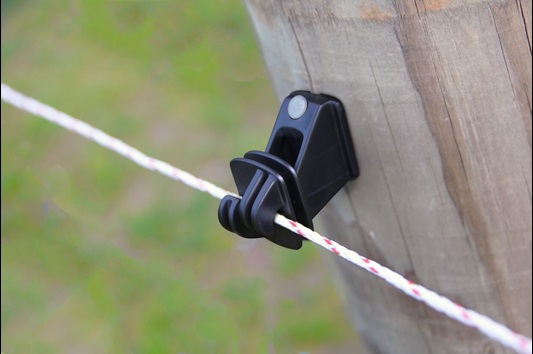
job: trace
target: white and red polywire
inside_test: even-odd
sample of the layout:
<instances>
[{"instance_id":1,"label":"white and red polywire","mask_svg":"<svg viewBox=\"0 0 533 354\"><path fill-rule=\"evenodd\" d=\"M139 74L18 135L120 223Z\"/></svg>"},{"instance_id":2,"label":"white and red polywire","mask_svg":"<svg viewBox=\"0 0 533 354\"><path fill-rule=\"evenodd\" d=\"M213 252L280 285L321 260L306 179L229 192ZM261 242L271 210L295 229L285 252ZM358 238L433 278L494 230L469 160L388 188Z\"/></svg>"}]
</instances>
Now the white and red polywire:
<instances>
[{"instance_id":1,"label":"white and red polywire","mask_svg":"<svg viewBox=\"0 0 533 354\"><path fill-rule=\"evenodd\" d=\"M298 223L278 214L275 218L276 223L306 238L365 270L384 280L409 296L467 326L475 328L488 337L514 350L518 353L532 354L532 340L485 316L451 301L451 300L407 279L398 273L360 255ZM102 146L119 154L145 168L156 171L198 190L209 193L216 198L221 199L228 194L235 195L209 182L196 177L187 172L161 161L148 156L136 149L92 126L25 95L1 82L1 96L2 100L18 108L43 118L93 141Z\"/></svg>"}]
</instances>

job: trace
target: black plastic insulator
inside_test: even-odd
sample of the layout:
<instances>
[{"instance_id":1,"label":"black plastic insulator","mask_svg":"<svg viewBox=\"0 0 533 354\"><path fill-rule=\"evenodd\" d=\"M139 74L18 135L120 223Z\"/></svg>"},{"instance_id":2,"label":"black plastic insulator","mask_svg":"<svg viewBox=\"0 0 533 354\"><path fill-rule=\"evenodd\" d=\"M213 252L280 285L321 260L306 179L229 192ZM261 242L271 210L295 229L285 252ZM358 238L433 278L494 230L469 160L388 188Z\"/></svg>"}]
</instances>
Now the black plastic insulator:
<instances>
[{"instance_id":1,"label":"black plastic insulator","mask_svg":"<svg viewBox=\"0 0 533 354\"><path fill-rule=\"evenodd\" d=\"M235 158L229 163L240 197L227 196L221 201L218 212L220 222L224 228L246 238L256 238L265 237L276 244L293 249L301 248L303 238L274 223L275 214L279 213L312 229L312 219L346 183L359 175L359 171L345 113L340 101L330 96L312 94L306 91L296 91L287 97L282 104L265 152L251 151L245 154L243 158ZM305 111L298 118L290 118L288 105L296 95L300 101L305 98Z\"/></svg>"}]
</instances>

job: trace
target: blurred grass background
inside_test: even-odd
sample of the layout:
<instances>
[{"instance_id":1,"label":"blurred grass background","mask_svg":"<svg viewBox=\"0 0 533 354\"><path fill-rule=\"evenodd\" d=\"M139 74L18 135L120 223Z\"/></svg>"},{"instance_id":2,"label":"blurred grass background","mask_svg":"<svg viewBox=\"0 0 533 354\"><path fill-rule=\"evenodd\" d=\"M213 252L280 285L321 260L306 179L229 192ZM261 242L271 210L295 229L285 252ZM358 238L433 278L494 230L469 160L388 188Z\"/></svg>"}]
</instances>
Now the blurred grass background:
<instances>
[{"instance_id":1,"label":"blurred grass background","mask_svg":"<svg viewBox=\"0 0 533 354\"><path fill-rule=\"evenodd\" d=\"M352 353L356 340L315 246L308 243L298 252L283 249L264 240L244 240L221 229L216 216L219 201L144 169L75 135L2 103L1 110L1 323L2 353ZM228 161L251 149L264 149L279 107L268 81L244 6L237 0L209 1L2 1L1 79L14 88L100 128L152 155L234 191Z\"/></svg>"}]
</instances>

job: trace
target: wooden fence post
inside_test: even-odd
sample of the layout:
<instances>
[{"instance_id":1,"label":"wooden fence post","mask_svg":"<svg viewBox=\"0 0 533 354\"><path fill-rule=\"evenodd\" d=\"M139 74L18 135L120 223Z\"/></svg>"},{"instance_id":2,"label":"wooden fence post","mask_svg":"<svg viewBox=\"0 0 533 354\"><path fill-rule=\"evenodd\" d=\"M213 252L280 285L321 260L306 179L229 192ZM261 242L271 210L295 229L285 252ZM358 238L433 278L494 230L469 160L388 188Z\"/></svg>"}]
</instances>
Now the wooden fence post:
<instances>
[{"instance_id":1,"label":"wooden fence post","mask_svg":"<svg viewBox=\"0 0 533 354\"><path fill-rule=\"evenodd\" d=\"M361 170L361 176L341 191L321 214L322 226L331 238L470 308L481 312L528 336L532 334L532 257L531 58L531 0L455 0L245 0L275 90L280 100L296 88L334 95L342 100L346 108ZM361 270L338 259L348 314L371 353L504 353L506 349L479 334L429 309Z\"/></svg>"}]
</instances>

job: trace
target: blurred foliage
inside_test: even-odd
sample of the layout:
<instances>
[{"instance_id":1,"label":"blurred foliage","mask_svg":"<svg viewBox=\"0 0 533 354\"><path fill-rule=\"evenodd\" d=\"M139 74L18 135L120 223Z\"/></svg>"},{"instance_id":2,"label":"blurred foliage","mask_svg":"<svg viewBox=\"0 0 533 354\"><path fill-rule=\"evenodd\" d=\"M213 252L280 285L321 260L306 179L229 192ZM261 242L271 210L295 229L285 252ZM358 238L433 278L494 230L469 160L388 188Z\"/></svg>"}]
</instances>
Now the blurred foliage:
<instances>
[{"instance_id":1,"label":"blurred foliage","mask_svg":"<svg viewBox=\"0 0 533 354\"><path fill-rule=\"evenodd\" d=\"M218 202L162 176L144 170L90 142L2 103L1 138L1 315L2 349L3 353L140 353L335 352L338 344L355 341L328 276L322 267L315 247L307 243L299 253L283 249L264 241L243 240L222 230L216 218ZM243 4L237 1L2 1L2 80L25 93L84 120L153 155L231 189L233 185L227 162L251 149L264 149L278 106L268 83Z\"/></svg>"}]
</instances>

